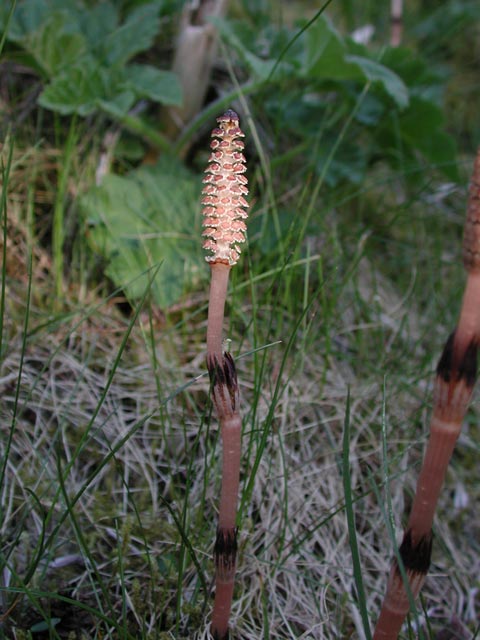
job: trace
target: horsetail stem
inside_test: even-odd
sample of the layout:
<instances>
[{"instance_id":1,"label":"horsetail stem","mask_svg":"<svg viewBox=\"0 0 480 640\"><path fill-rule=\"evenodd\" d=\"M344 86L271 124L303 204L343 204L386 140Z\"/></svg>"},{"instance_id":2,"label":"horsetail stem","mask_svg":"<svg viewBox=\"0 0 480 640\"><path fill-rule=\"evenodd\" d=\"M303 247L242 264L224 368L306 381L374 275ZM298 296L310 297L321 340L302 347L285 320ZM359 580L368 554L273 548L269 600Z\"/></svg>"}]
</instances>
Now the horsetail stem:
<instances>
[{"instance_id":1,"label":"horsetail stem","mask_svg":"<svg viewBox=\"0 0 480 640\"><path fill-rule=\"evenodd\" d=\"M208 313L207 338L207 365L211 382L211 393L220 424L223 447L222 481L217 532L214 550L216 573L216 587L211 626L212 635L218 640L223 640L228 637L228 629L233 593L236 564L237 540L236 518L239 487L242 425L239 409L239 392L235 364L231 354L223 351L222 336L225 303L230 269L238 261L241 251L239 245L245 241L247 209L248 204L244 197L248 193L243 142L238 138L245 137L239 126L239 116L231 109L217 119L218 127L212 131L211 153L205 175L202 201L203 209L204 247L209 253L206 258L211 268L211 278Z\"/></svg>"},{"instance_id":2,"label":"horsetail stem","mask_svg":"<svg viewBox=\"0 0 480 640\"><path fill-rule=\"evenodd\" d=\"M451 457L470 401L477 375L477 352L480 341L480 147L476 159L470 188L463 244L463 263L468 274L457 328L447 340L437 367L434 391L434 399L429 438L406 531L399 550L411 594L415 598L423 585L429 568L432 544L432 527L435 510ZM374 640L396 640L409 609L410 599L398 564L395 560L391 569L386 593L374 635Z\"/></svg>"}]
</instances>

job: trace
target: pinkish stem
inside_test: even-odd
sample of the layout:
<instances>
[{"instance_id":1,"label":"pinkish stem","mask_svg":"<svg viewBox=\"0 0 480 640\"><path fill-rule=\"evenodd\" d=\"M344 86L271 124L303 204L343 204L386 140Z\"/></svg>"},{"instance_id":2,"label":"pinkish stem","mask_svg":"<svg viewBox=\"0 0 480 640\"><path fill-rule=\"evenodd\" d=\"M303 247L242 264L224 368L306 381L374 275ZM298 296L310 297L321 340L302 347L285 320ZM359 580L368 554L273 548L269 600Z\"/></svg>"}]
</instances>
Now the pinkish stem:
<instances>
[{"instance_id":1,"label":"pinkish stem","mask_svg":"<svg viewBox=\"0 0 480 640\"><path fill-rule=\"evenodd\" d=\"M235 366L232 356L223 350L222 334L224 318L224 312L230 269L239 260L240 246L245 240L248 203L244 196L248 194L245 158L243 154L244 144L240 139L245 136L240 128L238 115L233 110L228 110L217 119L218 127L212 131L211 152L202 190L204 247L210 254L206 259L211 265L211 281L209 299L207 337L207 365L211 382L211 391L220 424L223 444L222 484L219 511L219 520L214 552L216 568L216 592L211 627L212 634L216 640L225 640L228 636L228 626L234 586L237 547L236 514L238 497L241 450L241 425L238 384Z\"/></svg>"},{"instance_id":2,"label":"pinkish stem","mask_svg":"<svg viewBox=\"0 0 480 640\"><path fill-rule=\"evenodd\" d=\"M443 484L448 466L474 386L476 370L476 348L475 341L471 341L461 355L458 354L458 329L447 341L438 365L435 386L435 398L430 430L430 435L406 532L399 551L413 598L417 596L423 584L429 567L432 541L432 526L439 495ZM392 567L386 593L373 638L375 640L396 640L410 607L410 603L402 574L395 559Z\"/></svg>"},{"instance_id":3,"label":"pinkish stem","mask_svg":"<svg viewBox=\"0 0 480 640\"><path fill-rule=\"evenodd\" d=\"M216 589L211 628L214 639L223 640L228 637L228 626L235 579L237 544L236 516L239 487L241 448L241 430L242 426L239 410L239 394L235 367L233 359L229 352L222 355L222 365L215 361L209 360L209 369L212 380L212 392L221 427L223 449L222 482L216 543L215 542Z\"/></svg>"},{"instance_id":4,"label":"pinkish stem","mask_svg":"<svg viewBox=\"0 0 480 640\"><path fill-rule=\"evenodd\" d=\"M397 640L399 634L403 623L409 610L409 600L402 577L397 565L394 563L391 569L387 588L387 592L375 630L373 640ZM407 577L409 581L409 587L414 598L418 595L425 579L425 575L415 572L407 570Z\"/></svg>"},{"instance_id":5,"label":"pinkish stem","mask_svg":"<svg viewBox=\"0 0 480 640\"><path fill-rule=\"evenodd\" d=\"M453 335L448 339L437 367L434 406L430 429L430 435L406 532L399 551L412 595L416 598L425 579L430 562L433 518L450 459L453 452L474 387L477 367L477 351L480 340L480 149L478 150L471 183L463 245L463 262L468 275L458 325ZM386 593L373 638L375 640L396 640L410 606L406 588L396 559L392 567Z\"/></svg>"},{"instance_id":6,"label":"pinkish stem","mask_svg":"<svg viewBox=\"0 0 480 640\"><path fill-rule=\"evenodd\" d=\"M236 414L222 422L222 438L223 452L222 475L222 484L220 502L218 527L221 529L234 529L236 525L236 517L239 486L241 441L241 421L238 411Z\"/></svg>"},{"instance_id":7,"label":"pinkish stem","mask_svg":"<svg viewBox=\"0 0 480 640\"><path fill-rule=\"evenodd\" d=\"M211 264L211 277L208 312L207 339L207 357L215 357L218 363L221 363L223 357L222 336L224 317L224 311L231 266L218 262Z\"/></svg>"},{"instance_id":8,"label":"pinkish stem","mask_svg":"<svg viewBox=\"0 0 480 640\"><path fill-rule=\"evenodd\" d=\"M223 458L222 481L216 549L217 561L216 589L214 606L212 614L212 630L216 637L221 638L227 637L228 627L234 588L236 565L236 518L240 471L241 445L241 417L237 414L222 422ZM223 553L226 557L222 558Z\"/></svg>"},{"instance_id":9,"label":"pinkish stem","mask_svg":"<svg viewBox=\"0 0 480 640\"><path fill-rule=\"evenodd\" d=\"M431 433L421 471L418 479L416 492L408 526L412 531L414 543L430 532L438 500L444 481L447 469L458 435L458 430L450 428L447 432L437 431Z\"/></svg>"},{"instance_id":10,"label":"pinkish stem","mask_svg":"<svg viewBox=\"0 0 480 640\"><path fill-rule=\"evenodd\" d=\"M455 341L456 353L461 358L471 342L475 337L477 340L480 335L480 310L479 306L480 296L480 271L469 271L467 278L458 325L456 330Z\"/></svg>"},{"instance_id":11,"label":"pinkish stem","mask_svg":"<svg viewBox=\"0 0 480 640\"><path fill-rule=\"evenodd\" d=\"M234 580L229 580L226 582L222 582L217 576L216 581L216 591L214 608L212 614L211 629L214 638L220 640L228 637L228 630L234 587Z\"/></svg>"}]
</instances>

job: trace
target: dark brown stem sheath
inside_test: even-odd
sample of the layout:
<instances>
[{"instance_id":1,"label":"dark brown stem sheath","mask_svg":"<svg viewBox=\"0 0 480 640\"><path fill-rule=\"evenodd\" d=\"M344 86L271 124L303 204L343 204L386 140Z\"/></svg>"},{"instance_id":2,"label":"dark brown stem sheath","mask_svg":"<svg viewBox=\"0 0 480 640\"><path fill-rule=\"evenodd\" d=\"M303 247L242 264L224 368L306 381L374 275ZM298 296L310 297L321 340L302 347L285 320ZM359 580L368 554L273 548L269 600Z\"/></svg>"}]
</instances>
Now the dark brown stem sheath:
<instances>
[{"instance_id":1,"label":"dark brown stem sheath","mask_svg":"<svg viewBox=\"0 0 480 640\"><path fill-rule=\"evenodd\" d=\"M417 597L424 582L429 568L432 543L432 525L436 507L447 469L474 386L476 369L476 346L472 342L457 365L452 364L458 360L455 333L447 341L444 350L437 367L434 407L431 422L430 434L421 471L418 479L416 492L406 532L399 552L404 566L409 589L413 598ZM374 640L396 640L410 607L410 601L403 577L396 561L392 567L382 608L374 635Z\"/></svg>"},{"instance_id":2,"label":"dark brown stem sheath","mask_svg":"<svg viewBox=\"0 0 480 640\"><path fill-rule=\"evenodd\" d=\"M422 467L417 484L417 489L409 520L409 526L415 541L430 533L436 506L451 456L461 429L463 419L468 407L476 377L476 344L472 340L466 349L459 353L457 330L447 341L438 365L434 394L434 407L431 420L430 435Z\"/></svg>"},{"instance_id":3,"label":"dark brown stem sheath","mask_svg":"<svg viewBox=\"0 0 480 640\"><path fill-rule=\"evenodd\" d=\"M211 391L221 429L223 450L222 461L222 482L217 533L214 552L216 571L216 586L214 606L212 614L211 629L213 637L217 640L223 640L228 637L228 627L232 602L235 576L237 543L236 536L236 515L239 485L241 446L241 420L238 407L239 399L237 375L233 359L229 353L223 353L222 344L222 329L226 294L230 267L222 263L213 263L211 270L212 276L210 292L207 337L207 365L211 381Z\"/></svg>"},{"instance_id":4,"label":"dark brown stem sheath","mask_svg":"<svg viewBox=\"0 0 480 640\"><path fill-rule=\"evenodd\" d=\"M375 640L396 640L409 608L409 598L404 584L403 577L396 560L392 564L387 588L387 592L374 635ZM411 530L407 530L399 550L400 555L412 595L415 599L423 584L430 562L432 543L432 538L430 534L420 539L416 545L412 539Z\"/></svg>"},{"instance_id":5,"label":"dark brown stem sheath","mask_svg":"<svg viewBox=\"0 0 480 640\"><path fill-rule=\"evenodd\" d=\"M216 543L214 552L216 569L216 589L211 628L213 636L218 640L222 640L228 637L228 627L233 593L236 565L237 542L236 517L239 486L241 447L241 420L239 412L239 394L237 377L233 357L228 353L224 353L221 362L213 355L207 355L207 364L212 384L212 394L217 411L221 428L223 447L222 482Z\"/></svg>"},{"instance_id":6,"label":"dark brown stem sheath","mask_svg":"<svg viewBox=\"0 0 480 640\"><path fill-rule=\"evenodd\" d=\"M480 149L475 164L471 185L464 236L464 265L467 272L467 280L457 328L447 341L437 367L434 394L434 402L429 438L405 535L399 551L405 571L408 587L405 583L396 559L392 567L383 604L374 634L374 640L396 640L410 607L409 589L413 598L417 596L427 575L430 561L432 542L432 525L436 507L450 461L475 384L477 368L477 351L480 340Z\"/></svg>"}]
</instances>

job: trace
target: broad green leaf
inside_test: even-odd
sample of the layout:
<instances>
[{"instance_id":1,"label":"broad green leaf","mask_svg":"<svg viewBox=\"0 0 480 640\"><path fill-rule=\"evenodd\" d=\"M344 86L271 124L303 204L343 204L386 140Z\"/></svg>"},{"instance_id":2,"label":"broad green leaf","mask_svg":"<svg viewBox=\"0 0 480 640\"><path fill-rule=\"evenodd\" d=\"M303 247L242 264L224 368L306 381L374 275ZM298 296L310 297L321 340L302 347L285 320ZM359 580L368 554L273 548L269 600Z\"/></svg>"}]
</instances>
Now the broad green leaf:
<instances>
[{"instance_id":1,"label":"broad green leaf","mask_svg":"<svg viewBox=\"0 0 480 640\"><path fill-rule=\"evenodd\" d=\"M39 99L41 105L65 115L75 113L84 116L100 109L117 118L125 116L138 99L145 97L156 100L164 104L179 104L181 100L181 91L177 77L172 73L141 65L131 65L122 69L104 67L91 57L83 57L67 70L56 76L44 90Z\"/></svg>"},{"instance_id":2,"label":"broad green leaf","mask_svg":"<svg viewBox=\"0 0 480 640\"><path fill-rule=\"evenodd\" d=\"M457 182L459 178L456 162L456 148L453 139L443 130L444 122L442 113L438 107L431 102L418 97L412 97L409 109L404 112L399 119L400 131L404 141L411 147L419 150L424 156L450 179Z\"/></svg>"},{"instance_id":3,"label":"broad green leaf","mask_svg":"<svg viewBox=\"0 0 480 640\"><path fill-rule=\"evenodd\" d=\"M107 71L103 69L90 57L86 57L54 78L39 97L39 105L65 115L75 113L85 117L97 109L97 100L109 98L110 79Z\"/></svg>"},{"instance_id":4,"label":"broad green leaf","mask_svg":"<svg viewBox=\"0 0 480 640\"><path fill-rule=\"evenodd\" d=\"M234 48L241 59L250 70L254 76L256 80L261 81L267 80L276 64L275 60L264 60L252 53L243 43L236 33L231 23L225 20L218 18L211 20L215 25L224 39ZM282 63L277 70L276 75L285 68Z\"/></svg>"},{"instance_id":5,"label":"broad green leaf","mask_svg":"<svg viewBox=\"0 0 480 640\"><path fill-rule=\"evenodd\" d=\"M160 7L158 2L152 2L141 6L131 12L124 23L107 37L104 46L106 60L109 64L116 65L123 65L136 54L147 49L152 45L159 30L160 24L159 11Z\"/></svg>"},{"instance_id":6,"label":"broad green leaf","mask_svg":"<svg viewBox=\"0 0 480 640\"><path fill-rule=\"evenodd\" d=\"M367 52L366 47L360 47L348 40L344 40L325 16L321 16L307 32L303 72L307 77L334 81L351 80L361 81L366 79L371 82L379 83L401 109L408 105L409 93L407 88L401 78L388 68L364 55L357 55L353 52Z\"/></svg>"},{"instance_id":7,"label":"broad green leaf","mask_svg":"<svg viewBox=\"0 0 480 640\"><path fill-rule=\"evenodd\" d=\"M53 13L43 22L39 28L25 36L23 40L23 46L28 50L49 78L63 70L67 69L86 53L87 43L80 33L71 31L68 26L69 16L64 10Z\"/></svg>"},{"instance_id":8,"label":"broad green leaf","mask_svg":"<svg viewBox=\"0 0 480 640\"><path fill-rule=\"evenodd\" d=\"M12 41L21 43L25 38L41 27L44 21L56 11L62 10L68 12L76 13L77 3L73 0L23 0L25 1L18 0L9 28L8 37ZM0 18L3 27L3 21L9 9L8 3L0 2Z\"/></svg>"},{"instance_id":9,"label":"broad green leaf","mask_svg":"<svg viewBox=\"0 0 480 640\"><path fill-rule=\"evenodd\" d=\"M360 71L358 65L348 61L345 58L348 52L347 45L328 19L323 15L306 31L306 39L304 61L302 72L303 76L334 80L361 79L363 75Z\"/></svg>"},{"instance_id":10,"label":"broad green leaf","mask_svg":"<svg viewBox=\"0 0 480 640\"><path fill-rule=\"evenodd\" d=\"M161 70L149 65L132 64L125 67L124 80L125 87L132 90L138 97L144 97L166 105L180 105L182 101L182 90L177 76L173 72Z\"/></svg>"},{"instance_id":11,"label":"broad green leaf","mask_svg":"<svg viewBox=\"0 0 480 640\"><path fill-rule=\"evenodd\" d=\"M425 61L419 53L405 47L389 47L384 52L382 56L381 62L392 71L398 75L409 88L410 95L415 95L436 103L439 107L443 105L443 99L445 82L448 80L448 70L443 67L441 71Z\"/></svg>"},{"instance_id":12,"label":"broad green leaf","mask_svg":"<svg viewBox=\"0 0 480 640\"><path fill-rule=\"evenodd\" d=\"M410 48L400 47L387 47L382 56L381 62L399 76L410 89L421 86L428 86L441 83L444 79L442 75L432 69L432 65L428 64L418 53L413 51Z\"/></svg>"},{"instance_id":13,"label":"broad green leaf","mask_svg":"<svg viewBox=\"0 0 480 640\"><path fill-rule=\"evenodd\" d=\"M348 54L345 58L346 62L355 64L362 72L367 80L374 82L379 82L400 108L405 108L409 102L409 93L407 88L399 76L386 67L368 58Z\"/></svg>"},{"instance_id":14,"label":"broad green leaf","mask_svg":"<svg viewBox=\"0 0 480 640\"><path fill-rule=\"evenodd\" d=\"M81 209L88 228L88 238L92 247L104 256L108 263L107 273L117 286L121 286L129 297L136 298L143 294L147 285L150 270L160 264L160 269L151 290L156 303L163 307L171 305L183 294L185 286L194 279L208 274L201 250L201 229L199 215L199 205L200 179L187 171L177 159L165 158L155 167L143 167L132 172L127 176L107 176L101 187L95 187L81 199Z\"/></svg>"},{"instance_id":15,"label":"broad green leaf","mask_svg":"<svg viewBox=\"0 0 480 640\"><path fill-rule=\"evenodd\" d=\"M101 110L114 118L120 119L125 116L135 103L136 97L132 91L126 90L116 94L111 98L107 100L105 99L99 99L95 100L95 106Z\"/></svg>"},{"instance_id":16,"label":"broad green leaf","mask_svg":"<svg viewBox=\"0 0 480 640\"><path fill-rule=\"evenodd\" d=\"M119 19L118 10L112 2L108 1L103 1L82 12L79 17L79 28L88 42L92 52L102 60L104 56L104 43L108 35L113 32L118 28Z\"/></svg>"}]
</instances>

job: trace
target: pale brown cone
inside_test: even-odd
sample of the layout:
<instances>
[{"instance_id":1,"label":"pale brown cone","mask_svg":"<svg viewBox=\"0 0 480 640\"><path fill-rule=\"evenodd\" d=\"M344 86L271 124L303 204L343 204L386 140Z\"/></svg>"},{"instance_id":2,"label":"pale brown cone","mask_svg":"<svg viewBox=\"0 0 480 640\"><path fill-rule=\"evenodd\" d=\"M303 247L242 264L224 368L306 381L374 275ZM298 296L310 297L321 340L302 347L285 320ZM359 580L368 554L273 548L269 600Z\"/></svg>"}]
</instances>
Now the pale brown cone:
<instances>
[{"instance_id":1,"label":"pale brown cone","mask_svg":"<svg viewBox=\"0 0 480 640\"><path fill-rule=\"evenodd\" d=\"M467 217L464 230L463 247L463 260L465 268L468 272L480 272L480 148L478 149L470 185L467 209Z\"/></svg>"},{"instance_id":2,"label":"pale brown cone","mask_svg":"<svg viewBox=\"0 0 480 640\"><path fill-rule=\"evenodd\" d=\"M204 218L203 223L205 240L202 247L211 253L205 259L210 263L221 263L232 266L237 262L241 252L239 245L246 240L246 223L248 203L244 196L248 194L245 159L243 153L244 143L237 138L245 137L239 126L239 116L232 110L228 110L217 119L218 127L212 130L211 153L205 175L202 201Z\"/></svg>"}]
</instances>

